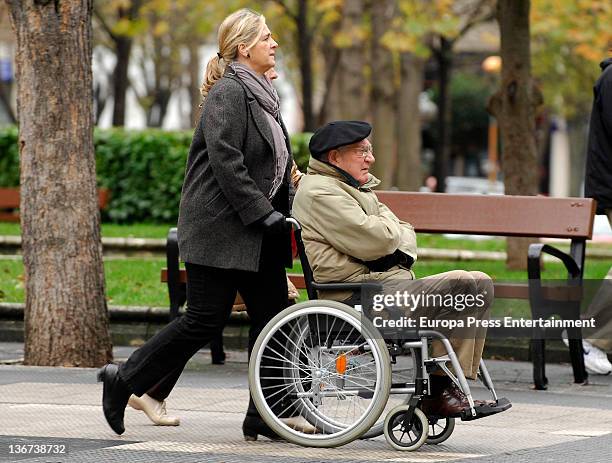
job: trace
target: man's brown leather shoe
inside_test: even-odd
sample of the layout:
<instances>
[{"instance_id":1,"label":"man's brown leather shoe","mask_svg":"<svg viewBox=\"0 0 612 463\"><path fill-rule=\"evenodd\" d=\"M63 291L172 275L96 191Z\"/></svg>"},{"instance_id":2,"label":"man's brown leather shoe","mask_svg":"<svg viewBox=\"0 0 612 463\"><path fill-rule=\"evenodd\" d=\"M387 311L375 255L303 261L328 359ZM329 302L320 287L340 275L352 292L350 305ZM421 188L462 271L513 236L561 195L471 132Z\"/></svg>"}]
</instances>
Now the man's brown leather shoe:
<instances>
[{"instance_id":1,"label":"man's brown leather shoe","mask_svg":"<svg viewBox=\"0 0 612 463\"><path fill-rule=\"evenodd\" d=\"M466 397L463 401L453 392L450 387L445 389L437 396L428 397L422 400L420 408L427 416L443 417L459 417L463 409L469 406Z\"/></svg>"},{"instance_id":2,"label":"man's brown leather shoe","mask_svg":"<svg viewBox=\"0 0 612 463\"><path fill-rule=\"evenodd\" d=\"M421 409L427 416L446 417L459 417L463 409L469 408L469 404L467 397L455 383L451 382L449 386L442 391L439 395L426 398L421 401ZM488 404L493 404L493 401L474 400L474 406L476 407Z\"/></svg>"},{"instance_id":3,"label":"man's brown leather shoe","mask_svg":"<svg viewBox=\"0 0 612 463\"><path fill-rule=\"evenodd\" d=\"M458 399L465 403L465 407L470 407L468 402L467 397L459 387L452 381L449 387L450 393ZM474 403L475 407L486 405L493 405L496 403L492 400L476 400L475 398Z\"/></svg>"}]
</instances>

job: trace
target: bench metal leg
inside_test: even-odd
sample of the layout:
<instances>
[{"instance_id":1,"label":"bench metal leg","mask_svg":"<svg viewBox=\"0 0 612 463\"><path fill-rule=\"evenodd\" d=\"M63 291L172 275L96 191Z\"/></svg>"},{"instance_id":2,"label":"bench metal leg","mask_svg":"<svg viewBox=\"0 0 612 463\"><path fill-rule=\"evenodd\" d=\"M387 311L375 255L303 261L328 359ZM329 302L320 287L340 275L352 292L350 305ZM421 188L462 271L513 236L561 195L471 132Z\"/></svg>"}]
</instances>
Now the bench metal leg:
<instances>
[{"instance_id":1,"label":"bench metal leg","mask_svg":"<svg viewBox=\"0 0 612 463\"><path fill-rule=\"evenodd\" d=\"M572 365L575 383L586 383L587 381L588 375L585 368L584 361L584 353L582 345L582 341L581 330L578 328L568 328L567 330L569 345L570 357Z\"/></svg>"},{"instance_id":2,"label":"bench metal leg","mask_svg":"<svg viewBox=\"0 0 612 463\"><path fill-rule=\"evenodd\" d=\"M223 335L222 331L213 337L210 342L210 346L212 361L213 364L223 365L225 362L226 355L224 351L223 340Z\"/></svg>"},{"instance_id":3,"label":"bench metal leg","mask_svg":"<svg viewBox=\"0 0 612 463\"><path fill-rule=\"evenodd\" d=\"M531 339L531 355L533 366L533 376L535 389L540 390L546 390L547 388L548 381L545 375L545 341L543 337L537 338Z\"/></svg>"},{"instance_id":4,"label":"bench metal leg","mask_svg":"<svg viewBox=\"0 0 612 463\"><path fill-rule=\"evenodd\" d=\"M186 295L185 284L180 282L179 251L178 245L177 228L171 228L168 233L166 247L167 271L167 281L170 303L170 321L178 317L180 307L185 303Z\"/></svg>"}]
</instances>

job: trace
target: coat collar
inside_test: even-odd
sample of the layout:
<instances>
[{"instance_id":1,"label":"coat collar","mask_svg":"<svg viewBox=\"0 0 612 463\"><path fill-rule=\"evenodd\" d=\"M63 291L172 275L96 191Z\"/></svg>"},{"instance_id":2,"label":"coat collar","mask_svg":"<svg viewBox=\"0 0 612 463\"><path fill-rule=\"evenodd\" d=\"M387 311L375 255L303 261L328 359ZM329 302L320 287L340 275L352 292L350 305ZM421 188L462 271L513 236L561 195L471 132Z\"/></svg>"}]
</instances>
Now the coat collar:
<instances>
[{"instance_id":1,"label":"coat collar","mask_svg":"<svg viewBox=\"0 0 612 463\"><path fill-rule=\"evenodd\" d=\"M368 174L368 179L365 184L360 186L358 181L348 173L341 169L328 163L323 162L311 157L309 161L307 172L308 175L320 175L335 178L355 188L362 190L369 190L380 184L380 180L379 180L371 174Z\"/></svg>"},{"instance_id":2,"label":"coat collar","mask_svg":"<svg viewBox=\"0 0 612 463\"><path fill-rule=\"evenodd\" d=\"M240 78L237 77L235 73L230 70L232 69L226 69L224 76L224 78L228 78L237 82L245 89L247 97L248 107L257 128L260 134L268 144L275 155L272 131L263 110L252 93ZM288 139L287 132L281 120L281 126L286 137Z\"/></svg>"}]
</instances>

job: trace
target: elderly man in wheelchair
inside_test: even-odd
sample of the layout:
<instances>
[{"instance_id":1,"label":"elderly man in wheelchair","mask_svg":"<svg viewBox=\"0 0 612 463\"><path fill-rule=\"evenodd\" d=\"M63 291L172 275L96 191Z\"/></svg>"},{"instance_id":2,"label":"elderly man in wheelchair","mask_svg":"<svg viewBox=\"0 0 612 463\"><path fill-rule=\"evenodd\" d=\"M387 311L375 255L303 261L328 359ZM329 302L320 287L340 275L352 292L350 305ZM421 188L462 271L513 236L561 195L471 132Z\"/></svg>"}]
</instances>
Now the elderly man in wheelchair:
<instances>
[{"instance_id":1,"label":"elderly man in wheelchair","mask_svg":"<svg viewBox=\"0 0 612 463\"><path fill-rule=\"evenodd\" d=\"M416 237L412 226L399 220L371 191L380 182L368 172L375 158L368 137L372 128L368 123L357 121L336 121L317 129L310 142L311 157L307 174L302 178L293 205L293 222L310 301L289 307L272 320L260 335L251 356L249 376L253 398L264 420L281 436L300 445L327 447L345 444L357 438L374 437L383 433L390 445L399 450L415 450L424 443L437 444L447 439L453 431L455 418L472 420L504 411L511 406L507 399L498 399L490 377L481 359L493 295L493 281L483 272L452 271L416 280L411 268L417 258ZM473 400L467 380L479 378L490 391L493 400ZM300 430L284 424L283 417L299 415L312 426Z\"/></svg>"}]
</instances>

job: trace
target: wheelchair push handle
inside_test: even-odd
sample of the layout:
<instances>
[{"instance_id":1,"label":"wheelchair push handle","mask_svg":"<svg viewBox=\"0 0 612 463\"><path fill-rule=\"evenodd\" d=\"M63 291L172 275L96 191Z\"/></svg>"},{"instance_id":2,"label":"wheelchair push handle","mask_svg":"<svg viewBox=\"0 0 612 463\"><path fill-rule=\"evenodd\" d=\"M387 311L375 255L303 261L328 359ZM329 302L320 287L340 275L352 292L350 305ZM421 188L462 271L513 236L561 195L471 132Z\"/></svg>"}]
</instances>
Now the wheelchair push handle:
<instances>
[{"instance_id":1,"label":"wheelchair push handle","mask_svg":"<svg viewBox=\"0 0 612 463\"><path fill-rule=\"evenodd\" d=\"M291 217L287 217L286 220L286 222L290 224L292 226L293 230L297 231L301 230L301 226L297 220L295 218Z\"/></svg>"}]
</instances>

